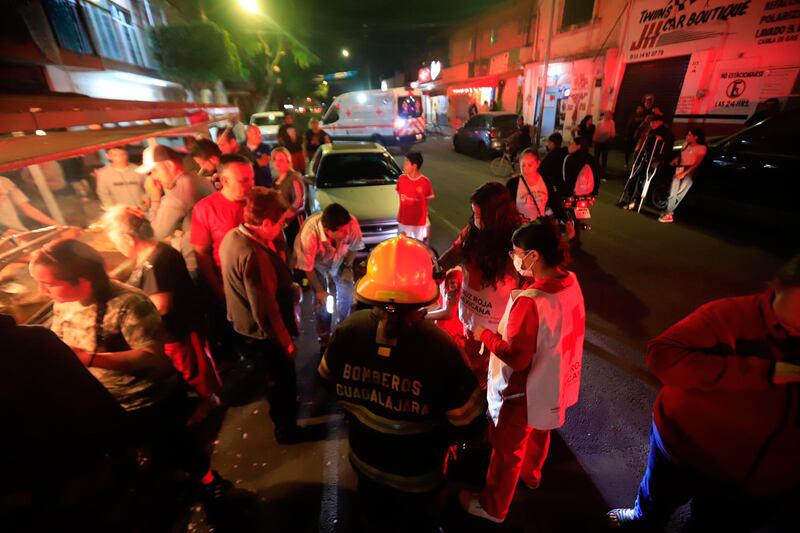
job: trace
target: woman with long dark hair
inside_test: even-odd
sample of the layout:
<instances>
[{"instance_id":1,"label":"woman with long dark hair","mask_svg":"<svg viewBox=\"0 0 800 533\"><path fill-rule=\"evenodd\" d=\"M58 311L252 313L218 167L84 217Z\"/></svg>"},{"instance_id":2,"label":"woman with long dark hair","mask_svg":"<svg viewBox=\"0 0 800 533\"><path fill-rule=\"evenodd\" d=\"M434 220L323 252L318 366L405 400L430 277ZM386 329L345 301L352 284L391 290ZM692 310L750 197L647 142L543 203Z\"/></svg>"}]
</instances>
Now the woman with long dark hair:
<instances>
[{"instance_id":1,"label":"woman with long dark hair","mask_svg":"<svg viewBox=\"0 0 800 533\"><path fill-rule=\"evenodd\" d=\"M473 330L478 326L495 332L512 291L518 287L519 280L509 256L511 248L511 235L522 224L523 220L508 189L502 183L490 182L478 188L471 197L472 217L455 242L439 261L440 267L447 270L461 264L463 273L463 286L459 309L459 315L466 329ZM488 350L482 350L482 343L477 339L466 340L464 348L469 365L484 388L486 383L488 367Z\"/></svg>"},{"instance_id":2,"label":"woman with long dark hair","mask_svg":"<svg viewBox=\"0 0 800 533\"><path fill-rule=\"evenodd\" d=\"M124 410L131 435L140 443L161 451L173 464L185 472L202 488L204 495L213 500L221 496L228 483L211 470L209 457L186 429L189 408L185 385L163 349L163 322L153 302L142 291L108 278L102 256L90 245L74 239L62 239L50 243L33 254L28 270L43 293L54 300L51 330L70 348L85 367L109 392Z\"/></svg>"},{"instance_id":3,"label":"woman with long dark hair","mask_svg":"<svg viewBox=\"0 0 800 533\"><path fill-rule=\"evenodd\" d=\"M692 186L694 173L704 160L707 150L704 130L693 126L687 131L686 142L679 156L672 161L672 166L677 166L673 177L666 209L658 220L662 223L672 223L674 219L674 211Z\"/></svg>"}]
</instances>

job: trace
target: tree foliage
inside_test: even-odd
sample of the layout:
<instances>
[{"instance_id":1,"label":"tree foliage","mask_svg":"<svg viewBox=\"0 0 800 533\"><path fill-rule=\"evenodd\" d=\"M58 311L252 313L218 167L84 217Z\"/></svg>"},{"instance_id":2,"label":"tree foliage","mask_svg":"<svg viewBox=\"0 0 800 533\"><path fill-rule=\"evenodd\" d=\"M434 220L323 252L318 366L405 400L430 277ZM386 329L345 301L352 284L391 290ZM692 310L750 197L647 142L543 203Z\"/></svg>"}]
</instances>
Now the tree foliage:
<instances>
[{"instance_id":1,"label":"tree foliage","mask_svg":"<svg viewBox=\"0 0 800 533\"><path fill-rule=\"evenodd\" d=\"M232 81L242 78L242 63L239 53L228 32L212 21L202 20L153 28L151 35L154 51L162 72L180 81L191 84L215 82L219 80Z\"/></svg>"}]
</instances>

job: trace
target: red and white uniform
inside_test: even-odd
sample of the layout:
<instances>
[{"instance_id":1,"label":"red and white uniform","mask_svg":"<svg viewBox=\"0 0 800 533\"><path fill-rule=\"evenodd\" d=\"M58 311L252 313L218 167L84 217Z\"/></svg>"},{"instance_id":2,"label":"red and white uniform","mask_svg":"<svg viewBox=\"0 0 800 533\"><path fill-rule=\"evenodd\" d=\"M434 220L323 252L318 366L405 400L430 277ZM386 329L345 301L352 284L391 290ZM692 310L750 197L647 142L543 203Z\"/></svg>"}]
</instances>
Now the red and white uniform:
<instances>
[{"instance_id":1,"label":"red and white uniform","mask_svg":"<svg viewBox=\"0 0 800 533\"><path fill-rule=\"evenodd\" d=\"M481 506L492 516L503 519L506 515L519 477L530 486L539 486L541 471L549 446L549 430L563 425L566 408L577 402L579 389L585 328L585 312L582 292L574 274L566 271L563 277L541 279L514 293L508 303L497 333L485 331L480 338L491 351L487 396L491 420L489 436L493 449L486 485L480 496Z\"/></svg>"},{"instance_id":2,"label":"red and white uniform","mask_svg":"<svg viewBox=\"0 0 800 533\"><path fill-rule=\"evenodd\" d=\"M423 175L419 175L416 179L412 179L408 175L404 174L399 177L396 189L399 195L399 208L398 219L399 231L418 240L424 241L427 237L428 201L435 196L429 179Z\"/></svg>"}]
</instances>

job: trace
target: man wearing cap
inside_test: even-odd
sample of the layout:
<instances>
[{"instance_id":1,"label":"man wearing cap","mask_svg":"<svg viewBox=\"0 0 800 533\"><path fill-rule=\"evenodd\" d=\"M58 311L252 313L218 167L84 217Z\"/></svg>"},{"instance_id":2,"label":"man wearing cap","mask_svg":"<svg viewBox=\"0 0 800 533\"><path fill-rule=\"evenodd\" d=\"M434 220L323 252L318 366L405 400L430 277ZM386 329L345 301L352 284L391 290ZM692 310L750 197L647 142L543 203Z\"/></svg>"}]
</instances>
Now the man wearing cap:
<instances>
[{"instance_id":1,"label":"man wearing cap","mask_svg":"<svg viewBox=\"0 0 800 533\"><path fill-rule=\"evenodd\" d=\"M318 373L349 417L350 460L358 476L358 498L363 517L360 531L435 531L437 504L443 481L443 465L448 445L475 422L481 424L479 415L485 411L485 398L473 374L463 361L460 349L447 334L425 319L424 307L438 299L439 289L433 275L433 262L430 251L419 241L403 236L382 242L371 252L366 273L356 287L356 299L374 308L355 312L336 329L319 365Z\"/></svg>"},{"instance_id":2,"label":"man wearing cap","mask_svg":"<svg viewBox=\"0 0 800 533\"><path fill-rule=\"evenodd\" d=\"M123 146L116 146L105 150L110 163L96 171L96 192L104 208L109 208L116 205L126 205L132 207L141 208L146 198L144 187L144 176L149 170L140 173L136 166L130 163L128 153Z\"/></svg>"},{"instance_id":3,"label":"man wearing cap","mask_svg":"<svg viewBox=\"0 0 800 533\"><path fill-rule=\"evenodd\" d=\"M148 213L156 240L162 240L180 230L180 234L175 236L172 246L181 251L190 272L197 270L197 262L189 239L191 231L192 211L196 203L213 192L211 184L205 179L184 170L183 163L184 154L162 145L157 145L152 148L152 166L148 169L152 174L154 187L150 187L150 209Z\"/></svg>"}]
</instances>

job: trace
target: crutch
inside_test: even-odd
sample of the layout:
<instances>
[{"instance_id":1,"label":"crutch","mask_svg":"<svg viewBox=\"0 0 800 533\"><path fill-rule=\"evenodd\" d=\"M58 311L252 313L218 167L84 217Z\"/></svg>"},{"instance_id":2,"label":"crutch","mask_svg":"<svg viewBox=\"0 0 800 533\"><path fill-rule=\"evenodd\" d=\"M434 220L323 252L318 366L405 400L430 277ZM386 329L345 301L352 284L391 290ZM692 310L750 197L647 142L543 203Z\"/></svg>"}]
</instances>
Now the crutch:
<instances>
[{"instance_id":1,"label":"crutch","mask_svg":"<svg viewBox=\"0 0 800 533\"><path fill-rule=\"evenodd\" d=\"M638 207L637 213L640 213L643 203L645 199L651 182L657 173L658 169L658 165L654 168L652 164L656 154L664 143L663 138L656 136L647 166L645 170L645 180L643 185Z\"/></svg>"},{"instance_id":2,"label":"crutch","mask_svg":"<svg viewBox=\"0 0 800 533\"><path fill-rule=\"evenodd\" d=\"M640 148L636 152L629 176L629 177L624 186L622 192L619 202L628 204L633 198L629 198L626 202L625 199L626 193L629 189L627 188L638 179L638 174L641 168L641 164L646 157L644 154L647 143L643 142ZM635 191L635 184L634 189Z\"/></svg>"}]
</instances>

